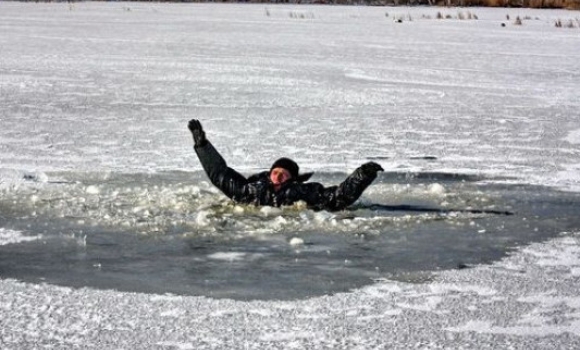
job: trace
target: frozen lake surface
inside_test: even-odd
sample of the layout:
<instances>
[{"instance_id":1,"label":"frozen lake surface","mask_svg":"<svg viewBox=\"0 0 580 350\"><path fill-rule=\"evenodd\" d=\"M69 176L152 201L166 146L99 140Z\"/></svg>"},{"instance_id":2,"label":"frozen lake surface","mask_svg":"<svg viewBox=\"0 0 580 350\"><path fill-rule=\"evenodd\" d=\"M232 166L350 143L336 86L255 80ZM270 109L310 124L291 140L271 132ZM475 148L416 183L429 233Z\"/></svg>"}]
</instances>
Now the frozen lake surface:
<instances>
[{"instance_id":1,"label":"frozen lake surface","mask_svg":"<svg viewBox=\"0 0 580 350\"><path fill-rule=\"evenodd\" d=\"M551 348L580 348L580 253L577 216L580 162L580 41L578 28L555 28L555 20L577 21L578 12L544 10L119 3L31 4L1 2L0 13L0 342L3 348L257 348ZM206 182L185 125L190 118L200 118L210 139L232 167L249 174L266 168L279 156L294 157L305 171L315 171L315 180L332 185L368 159L379 162L386 170L350 211L337 213L314 212L299 208L278 209L235 207ZM437 20L438 11L456 18ZM459 20L469 12L479 19ZM512 24L519 15L524 25Z\"/></svg>"}]
</instances>

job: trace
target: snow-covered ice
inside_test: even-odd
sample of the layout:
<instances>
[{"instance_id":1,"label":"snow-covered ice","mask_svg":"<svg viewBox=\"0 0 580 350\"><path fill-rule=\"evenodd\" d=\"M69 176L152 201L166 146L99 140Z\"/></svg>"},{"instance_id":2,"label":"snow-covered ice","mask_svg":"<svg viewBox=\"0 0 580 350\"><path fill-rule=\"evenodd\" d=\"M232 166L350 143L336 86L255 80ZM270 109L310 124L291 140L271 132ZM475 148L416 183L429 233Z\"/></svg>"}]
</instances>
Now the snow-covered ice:
<instances>
[{"instance_id":1,"label":"snow-covered ice","mask_svg":"<svg viewBox=\"0 0 580 350\"><path fill-rule=\"evenodd\" d=\"M18 231L11 230L3 228L0 228L0 245L14 244L17 243L35 240L41 238L38 236L34 236L32 237L23 235L22 232Z\"/></svg>"},{"instance_id":2,"label":"snow-covered ice","mask_svg":"<svg viewBox=\"0 0 580 350\"><path fill-rule=\"evenodd\" d=\"M294 157L305 170L343 175L368 159L378 161L387 171L462 174L493 177L505 182L548 186L567 191L580 191L580 99L580 28L555 28L554 21L580 18L577 12L548 10L351 7L197 4L110 3L39 4L0 2L0 193L19 205L0 213L0 244L7 248L43 238L39 233L2 227L10 210L31 206L42 209L50 186L73 186L73 198L49 198L69 205L63 215L75 216L75 205L93 209L103 195L111 200L108 215L115 221L115 198L160 199L169 207L188 206L181 197L191 194L202 208L191 216L200 227L207 225L212 204L203 202L203 197L220 198L216 191L202 181L178 187L132 188L129 194L99 185L126 173L129 177L168 176L173 172L194 172L197 180L201 168L192 151L186 121L194 117L202 120L208 136L232 166L247 173L262 170L280 155ZM115 348L197 349L212 348L360 348L446 348L580 349L580 232L574 227L555 238L523 247L500 261L463 270L443 271L421 284L382 280L350 292L292 301L239 301L201 297L131 293L0 280L0 344L3 349L68 348L108 349ZM146 202L129 210L121 206L120 226L134 227L143 217L156 217ZM276 208L247 213L242 207L232 209L232 215L258 215L283 226ZM445 185L435 184L419 191L443 203L447 193ZM437 11L456 16L460 11L476 13L478 20L435 19ZM225 251L212 255L215 261L237 261L245 256ZM68 182L73 173L93 179L90 186ZM332 214L307 214L308 221L332 222ZM393 187L390 193L414 196L413 189ZM10 198L13 193L28 193L27 198ZM521 26L512 24L517 15L524 19Z\"/></svg>"}]
</instances>

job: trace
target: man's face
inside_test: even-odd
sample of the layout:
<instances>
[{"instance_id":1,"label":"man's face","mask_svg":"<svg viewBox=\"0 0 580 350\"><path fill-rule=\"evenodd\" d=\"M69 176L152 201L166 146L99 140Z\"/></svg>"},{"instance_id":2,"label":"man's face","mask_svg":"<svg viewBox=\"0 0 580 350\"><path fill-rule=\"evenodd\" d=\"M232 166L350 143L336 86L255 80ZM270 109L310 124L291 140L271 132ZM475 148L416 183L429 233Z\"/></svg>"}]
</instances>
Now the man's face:
<instances>
[{"instance_id":1,"label":"man's face","mask_svg":"<svg viewBox=\"0 0 580 350\"><path fill-rule=\"evenodd\" d=\"M270 179L272 183L276 186L276 185L280 185L291 179L291 175L289 171L283 168L279 167L272 169L270 173Z\"/></svg>"}]
</instances>

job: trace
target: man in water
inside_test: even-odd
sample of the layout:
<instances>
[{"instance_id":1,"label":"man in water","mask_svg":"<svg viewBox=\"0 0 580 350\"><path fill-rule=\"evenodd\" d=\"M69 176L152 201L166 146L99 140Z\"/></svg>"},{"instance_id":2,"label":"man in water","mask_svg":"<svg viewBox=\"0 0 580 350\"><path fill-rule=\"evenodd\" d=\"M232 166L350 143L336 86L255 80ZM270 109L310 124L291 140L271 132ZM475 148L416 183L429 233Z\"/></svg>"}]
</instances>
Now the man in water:
<instances>
[{"instance_id":1,"label":"man in water","mask_svg":"<svg viewBox=\"0 0 580 350\"><path fill-rule=\"evenodd\" d=\"M336 186L325 187L319 183L306 183L313 173L299 174L299 167L296 162L288 158L280 158L272 165L271 169L251 176L247 178L228 166L224 159L207 139L201 124L198 120L193 119L189 121L188 127L192 134L194 142L194 148L203 167L211 182L227 196L237 203L271 206L276 207L290 205L300 201L305 202L309 208L317 210L327 210L332 211L341 210L354 203L377 176L377 171L384 171L380 165L374 162L368 162L359 167L340 184Z\"/></svg>"}]
</instances>

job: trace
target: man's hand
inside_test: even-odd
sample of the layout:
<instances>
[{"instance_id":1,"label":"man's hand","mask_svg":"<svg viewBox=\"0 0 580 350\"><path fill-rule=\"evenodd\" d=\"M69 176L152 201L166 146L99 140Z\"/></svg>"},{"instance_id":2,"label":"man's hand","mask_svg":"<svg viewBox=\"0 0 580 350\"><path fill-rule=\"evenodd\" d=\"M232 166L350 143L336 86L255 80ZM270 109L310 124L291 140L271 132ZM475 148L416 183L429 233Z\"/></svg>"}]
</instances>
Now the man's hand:
<instances>
[{"instance_id":1,"label":"man's hand","mask_svg":"<svg viewBox=\"0 0 580 350\"><path fill-rule=\"evenodd\" d=\"M372 176L373 175L377 176L375 174L379 171L384 171L384 169L377 163L373 162L364 163L361 167L362 172L366 175Z\"/></svg>"},{"instance_id":2,"label":"man's hand","mask_svg":"<svg viewBox=\"0 0 580 350\"><path fill-rule=\"evenodd\" d=\"M188 127L192 134L194 140L195 146L204 146L207 141L201 124L198 120L194 119L193 119L188 122Z\"/></svg>"}]
</instances>

